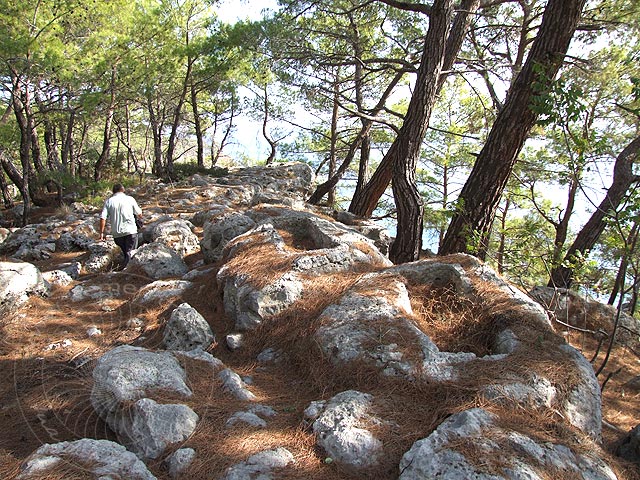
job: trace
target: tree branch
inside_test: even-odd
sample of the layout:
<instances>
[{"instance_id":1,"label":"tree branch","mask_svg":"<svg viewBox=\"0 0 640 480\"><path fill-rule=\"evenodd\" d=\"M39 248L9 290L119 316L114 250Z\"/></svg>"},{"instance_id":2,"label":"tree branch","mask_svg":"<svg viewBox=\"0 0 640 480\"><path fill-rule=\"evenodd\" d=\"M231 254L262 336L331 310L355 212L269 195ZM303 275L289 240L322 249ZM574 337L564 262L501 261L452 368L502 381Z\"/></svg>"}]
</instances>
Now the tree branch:
<instances>
[{"instance_id":1,"label":"tree branch","mask_svg":"<svg viewBox=\"0 0 640 480\"><path fill-rule=\"evenodd\" d=\"M392 7L407 11L425 14L425 15L429 15L431 12L431 7L427 5L421 4L410 3L402 1L396 0L377 0L381 3L383 3Z\"/></svg>"}]
</instances>

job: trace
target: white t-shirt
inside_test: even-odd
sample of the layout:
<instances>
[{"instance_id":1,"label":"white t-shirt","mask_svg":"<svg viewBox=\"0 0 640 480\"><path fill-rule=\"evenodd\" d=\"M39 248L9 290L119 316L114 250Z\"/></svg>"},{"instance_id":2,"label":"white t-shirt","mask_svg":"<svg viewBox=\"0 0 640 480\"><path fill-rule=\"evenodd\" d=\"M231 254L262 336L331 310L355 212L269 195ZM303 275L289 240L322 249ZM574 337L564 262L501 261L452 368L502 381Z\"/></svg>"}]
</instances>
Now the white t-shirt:
<instances>
[{"instance_id":1,"label":"white t-shirt","mask_svg":"<svg viewBox=\"0 0 640 480\"><path fill-rule=\"evenodd\" d=\"M141 214L142 211L133 197L127 195L123 192L117 192L107 199L105 203L100 217L105 220L109 217L111 226L111 232L114 238L137 233L137 228L135 223L134 214Z\"/></svg>"}]
</instances>

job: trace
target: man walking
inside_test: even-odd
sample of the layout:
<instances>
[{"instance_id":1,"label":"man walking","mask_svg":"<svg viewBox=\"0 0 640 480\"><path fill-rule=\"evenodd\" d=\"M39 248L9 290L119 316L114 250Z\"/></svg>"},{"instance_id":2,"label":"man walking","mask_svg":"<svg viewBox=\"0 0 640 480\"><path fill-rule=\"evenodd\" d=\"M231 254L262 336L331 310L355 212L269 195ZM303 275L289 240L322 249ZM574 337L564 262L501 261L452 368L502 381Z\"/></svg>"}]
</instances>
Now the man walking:
<instances>
[{"instance_id":1,"label":"man walking","mask_svg":"<svg viewBox=\"0 0 640 480\"><path fill-rule=\"evenodd\" d=\"M137 248L138 239L137 232L138 232L134 215L139 215L143 212L133 197L129 196L124 193L124 186L117 182L113 187L113 194L105 203L100 218L100 241L105 240L104 233L107 217L110 220L111 230L115 243L120 247L124 255L124 267L129 263L131 251Z\"/></svg>"}]
</instances>

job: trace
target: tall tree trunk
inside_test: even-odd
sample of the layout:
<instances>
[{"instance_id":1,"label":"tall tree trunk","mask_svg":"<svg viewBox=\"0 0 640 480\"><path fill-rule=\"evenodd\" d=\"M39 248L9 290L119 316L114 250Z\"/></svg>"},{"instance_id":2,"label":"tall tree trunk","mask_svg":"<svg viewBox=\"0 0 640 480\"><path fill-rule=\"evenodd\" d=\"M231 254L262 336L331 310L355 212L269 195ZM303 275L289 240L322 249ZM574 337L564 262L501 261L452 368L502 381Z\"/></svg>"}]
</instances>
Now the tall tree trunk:
<instances>
[{"instance_id":1,"label":"tall tree trunk","mask_svg":"<svg viewBox=\"0 0 640 480\"><path fill-rule=\"evenodd\" d=\"M392 185L397 212L397 235L390 249L390 258L395 264L417 260L421 251L423 222L423 203L415 180L416 168L422 142L427 129L432 108L435 102L446 49L447 39L454 11L453 0L437 0L432 5L428 30L424 43L421 61L414 89L403 124L398 135L385 156L390 158L393 165L393 181Z\"/></svg>"},{"instance_id":2,"label":"tall tree trunk","mask_svg":"<svg viewBox=\"0 0 640 480\"><path fill-rule=\"evenodd\" d=\"M101 153L94 167L94 179L96 182L100 180L102 175L102 170L109 158L111 146L111 136L113 120L115 112L116 100L116 94L115 89L117 68L114 64L112 68L110 84L110 97L107 109L105 123L103 133L103 143Z\"/></svg>"},{"instance_id":3,"label":"tall tree trunk","mask_svg":"<svg viewBox=\"0 0 640 480\"><path fill-rule=\"evenodd\" d=\"M8 209L13 207L14 203L11 194L9 190L9 185L6 178L3 169L0 173L0 190L2 194L4 206Z\"/></svg>"},{"instance_id":4,"label":"tall tree trunk","mask_svg":"<svg viewBox=\"0 0 640 480\"><path fill-rule=\"evenodd\" d=\"M22 170L21 176L22 181L15 185L19 188L23 201L22 227L27 225L31 209L31 195L34 191L31 178L32 169L31 162L31 148L32 136L22 99L22 94L20 86L21 80L20 76L16 73L12 71L12 105L14 113L18 126L20 134L20 140L19 153ZM24 89L29 89L26 85Z\"/></svg>"},{"instance_id":5,"label":"tall tree trunk","mask_svg":"<svg viewBox=\"0 0 640 480\"><path fill-rule=\"evenodd\" d=\"M167 145L167 149L166 172L169 177L173 177L173 173L174 155L177 141L178 131L181 121L182 113L182 109L187 95L188 87L191 82L191 74L194 60L190 57L187 60L187 69L181 91L175 108L174 113L171 131ZM189 43L187 37L187 46Z\"/></svg>"},{"instance_id":6,"label":"tall tree trunk","mask_svg":"<svg viewBox=\"0 0 640 480\"><path fill-rule=\"evenodd\" d=\"M566 265L576 258L587 254L595 245L606 226L606 217L618 208L630 187L640 181L640 176L633 173L633 165L640 155L640 135L626 146L616 159L612 183L607 191L605 197L578 234L565 255L563 264L556 266L552 271L548 285L563 288L570 288L573 281L573 269Z\"/></svg>"},{"instance_id":7,"label":"tall tree trunk","mask_svg":"<svg viewBox=\"0 0 640 480\"><path fill-rule=\"evenodd\" d=\"M499 274L503 274L504 272L505 253L506 245L506 225L508 214L511 204L511 199L507 196L505 203L504 209L500 218L500 239L497 254L496 252L497 262L497 269Z\"/></svg>"},{"instance_id":8,"label":"tall tree trunk","mask_svg":"<svg viewBox=\"0 0 640 480\"><path fill-rule=\"evenodd\" d=\"M138 173L139 168L138 161L135 151L131 145L130 116L128 105L125 105L124 112L125 110L125 129L123 130L119 122L116 122L116 134L120 144L124 146L127 152L126 156L127 162L127 173L133 173L131 168L133 164L133 172Z\"/></svg>"},{"instance_id":9,"label":"tall tree trunk","mask_svg":"<svg viewBox=\"0 0 640 480\"><path fill-rule=\"evenodd\" d=\"M44 172L46 169L42 161L42 158L39 139L36 127L35 117L31 107L31 94L29 86L25 86L25 90L21 92L22 96L23 111L27 122L29 134L31 138L30 143L32 161L36 172Z\"/></svg>"},{"instance_id":10,"label":"tall tree trunk","mask_svg":"<svg viewBox=\"0 0 640 480\"><path fill-rule=\"evenodd\" d=\"M263 113L262 132L263 136L269 145L270 149L269 155L266 161L266 165L271 165L276 158L277 148L277 142L271 138L267 130L269 115L268 87L266 83L263 86Z\"/></svg>"},{"instance_id":11,"label":"tall tree trunk","mask_svg":"<svg viewBox=\"0 0 640 480\"><path fill-rule=\"evenodd\" d=\"M364 51L359 26L351 12L349 16L350 25L353 32L353 38L351 42L354 52L355 61L354 64L354 76L355 96L356 106L359 112L365 112L365 106L363 88L364 79L365 77L362 59L364 55ZM360 155L358 167L358 175L355 188L354 195L361 191L368 180L369 167L371 144L370 133L371 120L361 118L361 129L366 132L360 143ZM404 75L398 71L390 83L394 87ZM388 85L384 94L385 100L382 106L386 103L385 93L390 90ZM378 109L373 112L374 116L378 114ZM381 105L379 101L377 105Z\"/></svg>"},{"instance_id":12,"label":"tall tree trunk","mask_svg":"<svg viewBox=\"0 0 640 480\"><path fill-rule=\"evenodd\" d=\"M75 109L70 109L68 122L66 125L62 124L61 127L61 136L64 131L61 157L63 166L68 173L73 176L77 173L75 168L76 162L73 151L73 131L75 123L76 112Z\"/></svg>"},{"instance_id":13,"label":"tall tree trunk","mask_svg":"<svg viewBox=\"0 0 640 480\"><path fill-rule=\"evenodd\" d=\"M5 177L5 172L10 181L11 180L20 189L19 185L23 182L21 176L11 161L6 156L5 148L0 144L0 187L2 191L3 201L6 209L14 207L13 197L9 189L8 183ZM11 115L13 109L10 103L0 119L0 126L4 126L8 121Z\"/></svg>"},{"instance_id":14,"label":"tall tree trunk","mask_svg":"<svg viewBox=\"0 0 640 480\"><path fill-rule=\"evenodd\" d=\"M369 129L372 124L372 122L365 120L363 122L362 129L367 128L367 133L362 139L360 145L360 156L358 164L358 174L354 192L354 196L360 196L369 179L369 168L371 148L371 138L369 133Z\"/></svg>"},{"instance_id":15,"label":"tall tree trunk","mask_svg":"<svg viewBox=\"0 0 640 480\"><path fill-rule=\"evenodd\" d=\"M231 108L227 125L224 132L223 137L220 142L218 147L214 153L215 141L215 132L212 139L211 151L211 157L212 167L216 165L222 153L223 149L226 145L231 132L233 127L233 123L235 116L236 102L235 95L232 91L231 98ZM217 116L214 125L214 133L217 129L218 121Z\"/></svg>"},{"instance_id":16,"label":"tall tree trunk","mask_svg":"<svg viewBox=\"0 0 640 480\"><path fill-rule=\"evenodd\" d=\"M579 182L577 178L572 178L570 182L570 186L567 198L566 208L562 217L556 226L556 231L554 241L553 261L552 265L557 265L560 261L563 248L567 238L569 228L569 224L574 208Z\"/></svg>"},{"instance_id":17,"label":"tall tree trunk","mask_svg":"<svg viewBox=\"0 0 640 480\"><path fill-rule=\"evenodd\" d=\"M334 188L347 170L360 147L361 153L360 171L358 178L358 183L366 177L366 163L362 157L368 159L370 146L369 137L369 133L374 121L368 119L364 119L361 129L354 140L353 140L345 157L335 174L322 184L318 186L312 195L308 200L309 203L317 205L330 190ZM404 77L404 72L398 72L388 86L371 113L372 116L377 115L382 109L397 84ZM357 194L358 188L355 189Z\"/></svg>"},{"instance_id":18,"label":"tall tree trunk","mask_svg":"<svg viewBox=\"0 0 640 480\"><path fill-rule=\"evenodd\" d=\"M194 123L197 146L197 164L199 169L204 169L204 142L202 124L198 107L197 89L192 79L190 87L192 111L194 119Z\"/></svg>"},{"instance_id":19,"label":"tall tree trunk","mask_svg":"<svg viewBox=\"0 0 640 480\"><path fill-rule=\"evenodd\" d=\"M443 173L442 177L443 181L443 192L441 205L441 209L445 212L448 207L449 201L449 167L448 162L445 162L443 169ZM444 237L446 226L444 223L439 226L439 230L438 247L442 244Z\"/></svg>"},{"instance_id":20,"label":"tall tree trunk","mask_svg":"<svg viewBox=\"0 0 640 480\"><path fill-rule=\"evenodd\" d=\"M538 116L530 107L533 99L538 95L545 94L562 64L570 42L579 21L585 0L548 0L539 31L523 68L508 92L504 107L500 111L485 143L459 196L459 210L454 214L439 253L444 254L460 252L473 253L486 250L486 245L474 245L473 237L484 238L491 228L498 203L524 143Z\"/></svg>"},{"instance_id":21,"label":"tall tree trunk","mask_svg":"<svg viewBox=\"0 0 640 480\"><path fill-rule=\"evenodd\" d=\"M58 144L55 127L53 125L50 121L46 120L45 123L44 135L45 145L47 152L47 166L50 171L61 171L62 167L59 156L58 148Z\"/></svg>"},{"instance_id":22,"label":"tall tree trunk","mask_svg":"<svg viewBox=\"0 0 640 480\"><path fill-rule=\"evenodd\" d=\"M15 166L13 164L7 157L4 148L0 145L0 164L2 168L0 172L0 179L2 188L2 192L5 208L12 208L14 204L12 196L9 191L7 182L4 176L5 172L9 179L18 189L21 193L25 190L22 176Z\"/></svg>"},{"instance_id":23,"label":"tall tree trunk","mask_svg":"<svg viewBox=\"0 0 640 480\"><path fill-rule=\"evenodd\" d=\"M337 160L338 126L339 102L340 88L339 72L336 72L334 80L333 91L333 104L331 120L330 145L329 158L329 165L328 178L332 178L335 174L336 170ZM328 191L328 204L332 207L335 203L335 185Z\"/></svg>"},{"instance_id":24,"label":"tall tree trunk","mask_svg":"<svg viewBox=\"0 0 640 480\"><path fill-rule=\"evenodd\" d=\"M44 125L44 136L45 148L47 152L47 168L52 171L61 171L62 167L59 156L56 132L56 128L54 124L47 115L44 115L43 123ZM36 91L34 96L40 112L42 113L46 111L46 106L38 92Z\"/></svg>"},{"instance_id":25,"label":"tall tree trunk","mask_svg":"<svg viewBox=\"0 0 640 480\"><path fill-rule=\"evenodd\" d=\"M164 176L165 171L162 154L162 131L163 127L161 115L157 113L153 104L151 93L148 93L147 98L147 107L149 114L149 121L153 139L153 148L154 156L152 168L152 173L156 176L160 177Z\"/></svg>"},{"instance_id":26,"label":"tall tree trunk","mask_svg":"<svg viewBox=\"0 0 640 480\"><path fill-rule=\"evenodd\" d=\"M393 158L389 150L365 187L360 190L356 191L349 207L349 211L359 216L370 217L376 207L379 200L384 193L392 178L394 169ZM447 40L443 63L440 67L441 76L437 80L437 92L441 88L454 63L472 19L480 4L480 0L463 0L458 13L455 18L451 31Z\"/></svg>"},{"instance_id":27,"label":"tall tree trunk","mask_svg":"<svg viewBox=\"0 0 640 480\"><path fill-rule=\"evenodd\" d=\"M135 157L133 149L131 147L131 129L130 114L129 105L127 102L124 106L125 118L125 134L123 140L127 149L127 173L131 173L131 167L132 161L136 167L135 169L137 172L137 162L135 161Z\"/></svg>"},{"instance_id":28,"label":"tall tree trunk","mask_svg":"<svg viewBox=\"0 0 640 480\"><path fill-rule=\"evenodd\" d=\"M82 161L83 153L87 142L89 130L89 126L85 119L82 122L82 128L79 143L76 150L74 141L74 149L75 151L72 158L73 158L75 163L77 172L77 176L81 177L84 176L84 169L85 165Z\"/></svg>"},{"instance_id":29,"label":"tall tree trunk","mask_svg":"<svg viewBox=\"0 0 640 480\"><path fill-rule=\"evenodd\" d=\"M611 294L608 300L608 305L614 305L616 297L620 293L624 294L621 290L623 284L626 277L630 257L634 254L636 248L638 237L638 221L635 221L625 242L625 246L623 254L621 258L619 267Z\"/></svg>"}]
</instances>

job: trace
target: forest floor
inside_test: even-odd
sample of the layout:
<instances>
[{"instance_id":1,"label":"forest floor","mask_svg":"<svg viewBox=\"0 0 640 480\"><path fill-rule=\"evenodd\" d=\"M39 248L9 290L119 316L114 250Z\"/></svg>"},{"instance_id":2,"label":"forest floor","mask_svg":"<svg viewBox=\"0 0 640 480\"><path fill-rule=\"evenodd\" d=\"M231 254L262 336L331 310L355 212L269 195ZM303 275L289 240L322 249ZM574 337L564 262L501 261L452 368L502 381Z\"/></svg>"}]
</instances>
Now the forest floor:
<instances>
[{"instance_id":1,"label":"forest floor","mask_svg":"<svg viewBox=\"0 0 640 480\"><path fill-rule=\"evenodd\" d=\"M113 432L95 415L90 403L93 364L101 355L122 343L154 348L161 343L161 328L171 309L164 305L143 311L130 311L130 300L145 283L139 276L121 274L111 278L112 286L125 293L119 298L100 302L92 301L70 302L66 295L72 286L55 288L47 298L32 298L14 318L0 320L0 433L0 478L14 478L21 462L42 444L84 438L114 438ZM284 445L293 453L297 463L287 478L327 479L354 478L322 459L316 450L313 434L301 424L302 412L321 392L308 388L305 379L298 378L296 371L284 364L274 370L265 371L256 364L254 350L230 352L221 340L233 330L233 324L224 314L221 294L215 282L216 268L194 281L194 287L182 297L207 319L219 342L210 349L211 353L240 374L253 378L251 389L262 402L275 408L279 413L274 425L262 431L237 435L205 428L209 420L214 424L237 408L237 403L223 403L207 381L207 372L188 376L199 380L190 385L197 398L208 398L207 416L188 443L199 452L196 462L189 471L189 478L218 478L225 468L244 459L255 450ZM616 346L600 379L601 385L609 373L613 372L603 391L603 448L612 453L621 437L640 422L640 391L630 382L640 376L640 360L637 353ZM595 354L597 343L585 334L564 331L558 326L557 331L590 360ZM61 263L79 260L84 253L56 253L49 260L34 263L44 272ZM157 462L149 464L151 470L159 479L169 479L166 467ZM136 331L125 323L133 314L144 321L143 331ZM379 474L381 478L397 478L397 463ZM74 283L100 281L103 274L83 275ZM89 338L86 330L91 326L97 326L103 334ZM50 478L91 478L77 472ZM203 257L199 254L184 259L191 267ZM595 368L601 364L605 353L603 348L593 363ZM202 368L191 364L187 368ZM639 478L632 474L628 478Z\"/></svg>"}]
</instances>

